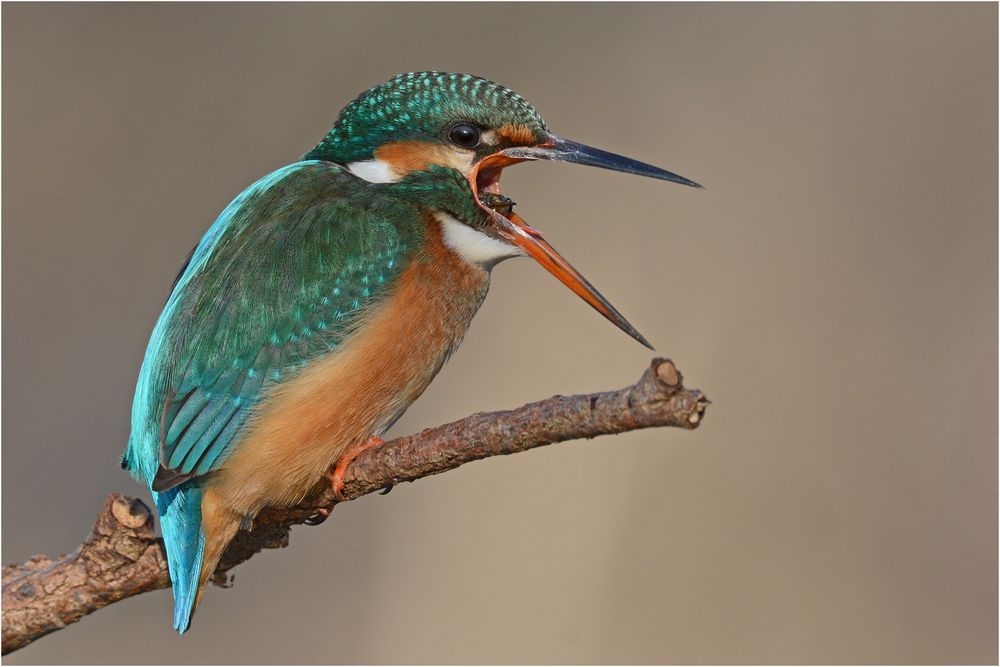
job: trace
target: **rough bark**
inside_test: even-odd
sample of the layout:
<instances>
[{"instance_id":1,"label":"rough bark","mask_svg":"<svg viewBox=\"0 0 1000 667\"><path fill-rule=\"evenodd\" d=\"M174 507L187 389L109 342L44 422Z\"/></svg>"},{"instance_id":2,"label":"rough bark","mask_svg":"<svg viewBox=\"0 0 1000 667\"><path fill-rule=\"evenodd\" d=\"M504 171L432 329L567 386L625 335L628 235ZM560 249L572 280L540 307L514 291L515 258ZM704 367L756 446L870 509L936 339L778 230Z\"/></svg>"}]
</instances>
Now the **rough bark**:
<instances>
[{"instance_id":1,"label":"rough bark","mask_svg":"<svg viewBox=\"0 0 1000 667\"><path fill-rule=\"evenodd\" d=\"M348 500L397 484L450 470L471 461L560 442L651 427L670 426L691 429L698 427L709 401L700 391L683 388L682 376L671 360L655 359L636 384L620 390L570 396L557 396L507 411L475 414L462 420L391 441L361 454L346 470L344 493ZM170 585L162 541L154 533L152 511L140 500L114 493L109 496L99 514L90 536L72 553L55 561L39 555L22 564L4 567L2 575L2 654L7 654L118 600ZM227 586L229 571L262 549L286 547L292 525L321 522L335 505L328 481L319 482L308 498L296 507L265 510L250 529L240 531L227 550L213 581Z\"/></svg>"}]
</instances>

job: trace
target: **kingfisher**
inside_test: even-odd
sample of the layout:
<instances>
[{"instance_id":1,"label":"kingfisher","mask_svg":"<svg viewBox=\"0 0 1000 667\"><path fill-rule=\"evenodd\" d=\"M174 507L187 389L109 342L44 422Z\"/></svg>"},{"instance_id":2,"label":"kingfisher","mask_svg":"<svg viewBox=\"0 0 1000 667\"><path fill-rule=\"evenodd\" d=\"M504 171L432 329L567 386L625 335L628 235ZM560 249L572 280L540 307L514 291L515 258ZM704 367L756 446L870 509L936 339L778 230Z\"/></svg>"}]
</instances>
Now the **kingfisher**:
<instances>
[{"instance_id":1,"label":"kingfisher","mask_svg":"<svg viewBox=\"0 0 1000 667\"><path fill-rule=\"evenodd\" d=\"M153 329L138 378L131 416L131 433L121 466L150 488L160 520L174 596L174 629L184 634L227 545L264 507L297 505L325 475L341 499L344 470L359 453L382 443L380 437L426 388L462 340L489 287L491 268L504 259L529 255L611 322L648 348L647 340L514 209L514 202L499 189L502 169L525 161L552 160L588 165L699 187L698 183L656 167L553 135L535 108L511 89L477 76L429 71L401 74L362 93L342 110L329 133L299 161L279 169L250 185L224 209L189 256Z\"/></svg>"}]
</instances>

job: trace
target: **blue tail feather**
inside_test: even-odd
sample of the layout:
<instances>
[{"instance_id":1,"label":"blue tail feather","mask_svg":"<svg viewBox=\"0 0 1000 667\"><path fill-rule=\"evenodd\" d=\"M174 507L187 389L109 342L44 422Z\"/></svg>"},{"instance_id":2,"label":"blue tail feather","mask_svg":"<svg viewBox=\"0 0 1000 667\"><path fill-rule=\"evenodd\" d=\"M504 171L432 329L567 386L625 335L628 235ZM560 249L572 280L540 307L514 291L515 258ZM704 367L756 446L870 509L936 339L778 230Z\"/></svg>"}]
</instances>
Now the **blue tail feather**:
<instances>
[{"instance_id":1,"label":"blue tail feather","mask_svg":"<svg viewBox=\"0 0 1000 667\"><path fill-rule=\"evenodd\" d=\"M202 528L201 505L202 491L197 483L189 482L160 493L153 493L161 523L161 529L167 553L167 557L174 598L174 627L181 635L188 629L197 597L205 544L205 536Z\"/></svg>"}]
</instances>

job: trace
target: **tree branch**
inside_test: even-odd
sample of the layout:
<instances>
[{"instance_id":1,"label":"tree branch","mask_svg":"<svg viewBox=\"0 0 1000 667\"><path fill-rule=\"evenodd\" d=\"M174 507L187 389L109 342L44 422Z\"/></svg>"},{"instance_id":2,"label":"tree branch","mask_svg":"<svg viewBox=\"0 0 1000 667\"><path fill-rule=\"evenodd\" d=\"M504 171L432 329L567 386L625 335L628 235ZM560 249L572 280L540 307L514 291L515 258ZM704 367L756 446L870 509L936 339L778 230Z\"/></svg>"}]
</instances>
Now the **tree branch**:
<instances>
[{"instance_id":1,"label":"tree branch","mask_svg":"<svg viewBox=\"0 0 1000 667\"><path fill-rule=\"evenodd\" d=\"M475 414L462 420L391 441L361 454L346 470L344 492L348 500L397 484L450 470L468 462L492 456L514 453L553 443L650 427L669 426L691 429L698 427L709 400L699 391L684 388L681 374L670 360L655 359L636 384L617 391L554 397L507 411ZM2 654L10 653L115 601L171 585L162 543L154 534L152 512L141 500L114 493L108 497L87 540L72 553L55 561L38 555L23 564L4 567L2 575ZM249 531L242 529L227 550L212 581L221 586L229 585L228 572L264 548L286 547L292 525L322 522L335 505L328 481L323 480L298 507L264 510Z\"/></svg>"}]
</instances>

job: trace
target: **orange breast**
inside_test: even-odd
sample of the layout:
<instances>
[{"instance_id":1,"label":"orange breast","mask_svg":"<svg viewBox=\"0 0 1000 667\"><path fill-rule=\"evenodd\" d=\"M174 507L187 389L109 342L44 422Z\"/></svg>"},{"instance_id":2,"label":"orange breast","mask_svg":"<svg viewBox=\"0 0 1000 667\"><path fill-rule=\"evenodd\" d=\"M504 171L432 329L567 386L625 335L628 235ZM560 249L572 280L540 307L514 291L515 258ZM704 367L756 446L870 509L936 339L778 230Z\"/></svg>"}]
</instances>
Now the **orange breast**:
<instances>
[{"instance_id":1,"label":"orange breast","mask_svg":"<svg viewBox=\"0 0 1000 667\"><path fill-rule=\"evenodd\" d=\"M221 503L240 515L254 515L264 506L293 504L299 501L346 448L386 429L425 389L461 339L488 290L489 272L465 263L442 243L439 222L428 216L428 236L424 254L401 274L397 288L336 351L324 356L275 389L262 402L248 430L217 475L208 482Z\"/></svg>"}]
</instances>

